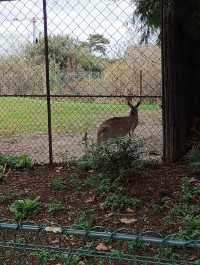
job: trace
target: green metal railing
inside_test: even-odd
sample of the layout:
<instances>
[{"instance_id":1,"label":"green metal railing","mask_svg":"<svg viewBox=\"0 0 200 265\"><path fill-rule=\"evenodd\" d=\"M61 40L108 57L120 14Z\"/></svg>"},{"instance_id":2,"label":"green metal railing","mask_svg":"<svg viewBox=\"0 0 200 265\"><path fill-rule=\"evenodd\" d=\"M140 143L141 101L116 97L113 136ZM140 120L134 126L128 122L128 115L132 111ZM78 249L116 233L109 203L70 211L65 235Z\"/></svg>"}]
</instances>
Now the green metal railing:
<instances>
[{"instance_id":1,"label":"green metal railing","mask_svg":"<svg viewBox=\"0 0 200 265\"><path fill-rule=\"evenodd\" d=\"M16 265L22 265L26 264L33 265L53 265L51 264L59 265L114 264L148 264L173 265L177 264L184 265L200 265L200 240L177 240L174 236L162 237L159 234L151 232L142 233L138 235L128 232L125 230L111 231L98 227L87 229L80 227L64 227L53 225L18 224L6 222L0 222L0 264L5 265L9 264Z\"/></svg>"}]
</instances>

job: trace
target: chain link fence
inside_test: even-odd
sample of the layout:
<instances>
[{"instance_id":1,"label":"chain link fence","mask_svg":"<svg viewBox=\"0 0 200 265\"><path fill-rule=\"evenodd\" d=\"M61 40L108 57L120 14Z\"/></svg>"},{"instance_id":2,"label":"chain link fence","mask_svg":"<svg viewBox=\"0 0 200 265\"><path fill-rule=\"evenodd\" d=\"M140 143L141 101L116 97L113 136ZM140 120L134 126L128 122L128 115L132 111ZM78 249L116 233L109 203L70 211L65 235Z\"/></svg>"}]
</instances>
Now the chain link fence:
<instances>
[{"instance_id":1,"label":"chain link fence","mask_svg":"<svg viewBox=\"0 0 200 265\"><path fill-rule=\"evenodd\" d=\"M17 224L0 222L0 260L2 265L12 264L20 265L24 264L35 265L58 265L107 264L130 264L135 265L140 264L145 265L149 264L164 265L196 265L200 264L199 255L199 241L190 241L176 240L171 237L163 237L153 232L149 232L137 235L127 231L109 231L99 227L87 229L80 227L63 227L56 225L51 225Z\"/></svg>"},{"instance_id":2,"label":"chain link fence","mask_svg":"<svg viewBox=\"0 0 200 265\"><path fill-rule=\"evenodd\" d=\"M139 44L142 36L140 23L133 23L133 17L135 6L131 0L120 1L104 0L78 0L74 1L54 0L43 1L29 0L0 1L1 12L0 17L0 105L0 153L17 155L25 153L30 155L36 163L49 163L49 150L52 144L52 154L55 162L61 162L67 157L80 156L84 151L84 141L96 142L97 129L102 122L109 118L119 116L127 116L130 110L127 104L127 97L131 98L134 104L143 99L139 109L139 123L134 133L134 137L143 138L149 156L160 159L162 155L162 122L161 99L161 53L160 48L157 44L157 35L151 37L148 44ZM48 109L51 113L47 111L47 96L48 81L50 86L50 97L48 97ZM46 46L47 41L45 30L48 30L48 51ZM44 2L46 5L47 21L44 12ZM49 62L44 58L48 55ZM47 22L47 28L43 27Z\"/></svg>"}]
</instances>

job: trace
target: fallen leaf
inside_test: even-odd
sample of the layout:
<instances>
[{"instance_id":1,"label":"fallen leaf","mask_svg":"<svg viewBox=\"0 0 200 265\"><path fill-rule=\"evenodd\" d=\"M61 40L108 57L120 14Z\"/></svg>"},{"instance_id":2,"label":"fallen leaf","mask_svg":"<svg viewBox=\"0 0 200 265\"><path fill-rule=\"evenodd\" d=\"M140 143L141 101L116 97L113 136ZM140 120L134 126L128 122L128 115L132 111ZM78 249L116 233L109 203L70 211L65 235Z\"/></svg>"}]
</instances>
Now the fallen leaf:
<instances>
[{"instance_id":1,"label":"fallen leaf","mask_svg":"<svg viewBox=\"0 0 200 265\"><path fill-rule=\"evenodd\" d=\"M103 243L99 243L96 248L96 250L101 251L107 251L110 249Z\"/></svg>"},{"instance_id":2,"label":"fallen leaf","mask_svg":"<svg viewBox=\"0 0 200 265\"><path fill-rule=\"evenodd\" d=\"M119 219L121 223L128 224L134 223L138 220L137 219L131 218L125 218L127 217Z\"/></svg>"},{"instance_id":3,"label":"fallen leaf","mask_svg":"<svg viewBox=\"0 0 200 265\"><path fill-rule=\"evenodd\" d=\"M189 180L190 183L198 182L198 179L197 179L193 177L190 179Z\"/></svg>"},{"instance_id":4,"label":"fallen leaf","mask_svg":"<svg viewBox=\"0 0 200 265\"><path fill-rule=\"evenodd\" d=\"M52 240L51 243L54 244L59 244L60 240L59 242L59 239L54 239L56 240Z\"/></svg>"},{"instance_id":5,"label":"fallen leaf","mask_svg":"<svg viewBox=\"0 0 200 265\"><path fill-rule=\"evenodd\" d=\"M50 227L46 227L45 230L47 232L60 233L62 232L62 228L60 227L52 226L48 226Z\"/></svg>"},{"instance_id":6,"label":"fallen leaf","mask_svg":"<svg viewBox=\"0 0 200 265\"><path fill-rule=\"evenodd\" d=\"M101 209L104 209L105 203L100 203L99 205Z\"/></svg>"},{"instance_id":7,"label":"fallen leaf","mask_svg":"<svg viewBox=\"0 0 200 265\"><path fill-rule=\"evenodd\" d=\"M85 201L85 203L91 203L95 201L96 196L95 195L88 197Z\"/></svg>"},{"instance_id":8,"label":"fallen leaf","mask_svg":"<svg viewBox=\"0 0 200 265\"><path fill-rule=\"evenodd\" d=\"M62 167L58 167L57 169L56 167L56 172L58 173L64 168Z\"/></svg>"},{"instance_id":9,"label":"fallen leaf","mask_svg":"<svg viewBox=\"0 0 200 265\"><path fill-rule=\"evenodd\" d=\"M188 260L192 261L195 261L196 260L196 256L192 256L188 258L190 259Z\"/></svg>"},{"instance_id":10,"label":"fallen leaf","mask_svg":"<svg viewBox=\"0 0 200 265\"><path fill-rule=\"evenodd\" d=\"M111 213L106 214L105 217L108 218L114 215L115 214L111 212Z\"/></svg>"},{"instance_id":11,"label":"fallen leaf","mask_svg":"<svg viewBox=\"0 0 200 265\"><path fill-rule=\"evenodd\" d=\"M130 213L134 213L136 211L132 210L134 209L128 208L127 207L126 212Z\"/></svg>"},{"instance_id":12,"label":"fallen leaf","mask_svg":"<svg viewBox=\"0 0 200 265\"><path fill-rule=\"evenodd\" d=\"M81 261L77 264L80 265L85 265L87 264L82 261Z\"/></svg>"}]
</instances>

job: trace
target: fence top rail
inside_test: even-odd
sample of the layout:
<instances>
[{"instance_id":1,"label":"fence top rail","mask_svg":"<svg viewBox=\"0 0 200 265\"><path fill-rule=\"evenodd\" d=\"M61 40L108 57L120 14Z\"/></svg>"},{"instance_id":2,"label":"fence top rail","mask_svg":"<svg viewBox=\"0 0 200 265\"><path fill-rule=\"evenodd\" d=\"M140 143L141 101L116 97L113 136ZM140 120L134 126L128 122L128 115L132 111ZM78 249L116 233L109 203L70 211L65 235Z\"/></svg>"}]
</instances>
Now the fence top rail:
<instances>
[{"instance_id":1,"label":"fence top rail","mask_svg":"<svg viewBox=\"0 0 200 265\"><path fill-rule=\"evenodd\" d=\"M162 97L163 96L149 95L142 95L144 96L138 95L88 95L90 94L73 95L71 94L67 95L51 94L50 97L55 98L128 98L132 99L136 98L147 99L147 98L154 99L161 99ZM41 94L9 94L11 95L5 94L0 94L0 97L34 97L45 98L48 96L44 94L39 95Z\"/></svg>"},{"instance_id":2,"label":"fence top rail","mask_svg":"<svg viewBox=\"0 0 200 265\"><path fill-rule=\"evenodd\" d=\"M146 243L156 244L160 245L180 247L185 247L192 248L190 247L200 248L200 240L180 240L172 239L176 235L163 236L157 233L150 231L144 232L139 234L127 233L123 232L124 229L113 231L107 230L101 227L96 227L88 229L83 228L79 226L65 227L54 225L55 226L50 226L42 224L41 225L31 224L22 224L12 223L0 222L0 230L9 230L22 231L33 232L52 233L56 233L66 235L72 235L89 238L98 238L110 240L131 241L135 241L137 240Z\"/></svg>"}]
</instances>

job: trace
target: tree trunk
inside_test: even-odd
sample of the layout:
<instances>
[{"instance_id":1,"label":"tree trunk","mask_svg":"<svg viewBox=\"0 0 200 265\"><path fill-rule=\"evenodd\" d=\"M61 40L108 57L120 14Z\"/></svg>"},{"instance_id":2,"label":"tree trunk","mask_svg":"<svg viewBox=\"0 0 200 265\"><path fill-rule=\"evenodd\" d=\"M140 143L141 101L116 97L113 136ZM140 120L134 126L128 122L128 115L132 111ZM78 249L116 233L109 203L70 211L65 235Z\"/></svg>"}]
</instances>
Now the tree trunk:
<instances>
[{"instance_id":1,"label":"tree trunk","mask_svg":"<svg viewBox=\"0 0 200 265\"><path fill-rule=\"evenodd\" d=\"M200 82L200 59L198 55L200 52L200 36L196 35L190 35L190 32L186 30L186 25L188 25L194 10L191 3L189 4L182 3L178 0L174 0L173 8L168 5L169 1L163 0L164 2L163 10L162 41L163 77L163 110L164 138L164 161L169 162L176 161L184 155L190 146L191 128L193 124L195 116L200 114L200 89L198 89ZM186 11L188 12L186 16Z\"/></svg>"}]
</instances>

